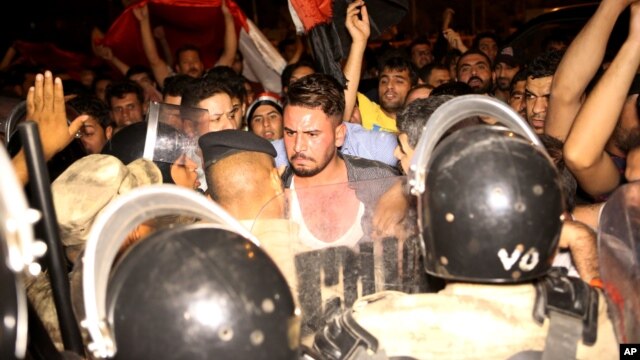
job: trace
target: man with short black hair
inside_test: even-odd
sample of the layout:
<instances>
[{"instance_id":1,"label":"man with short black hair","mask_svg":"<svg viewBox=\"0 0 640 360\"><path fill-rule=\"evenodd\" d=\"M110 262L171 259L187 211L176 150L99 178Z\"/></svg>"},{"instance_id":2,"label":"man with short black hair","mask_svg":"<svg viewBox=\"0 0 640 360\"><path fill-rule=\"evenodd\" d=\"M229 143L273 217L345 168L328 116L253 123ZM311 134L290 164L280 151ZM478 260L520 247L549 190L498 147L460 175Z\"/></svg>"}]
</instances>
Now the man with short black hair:
<instances>
[{"instance_id":1,"label":"man with short black hair","mask_svg":"<svg viewBox=\"0 0 640 360\"><path fill-rule=\"evenodd\" d=\"M183 95L181 105L188 107L202 108L208 110L209 116L208 127L208 131L218 131L228 129L238 129L241 124L238 118L238 113L242 110L240 105L233 105L231 96L232 92L225 84L205 78L201 78L196 80Z\"/></svg>"},{"instance_id":2,"label":"man with short black hair","mask_svg":"<svg viewBox=\"0 0 640 360\"><path fill-rule=\"evenodd\" d=\"M451 78L449 70L445 65L439 64L430 64L421 68L418 72L420 80L425 84L431 85L434 88L440 85L451 81Z\"/></svg>"},{"instance_id":3,"label":"man with short black hair","mask_svg":"<svg viewBox=\"0 0 640 360\"><path fill-rule=\"evenodd\" d=\"M343 89L336 79L324 74L312 74L292 83L285 97L284 120L284 142L290 165L286 168L282 176L285 187L297 190L292 212L301 217L310 206L323 209L323 219L300 219L301 225L306 234L306 243L313 248L321 248L335 242L345 245L352 245L362 237L364 229L362 219L370 218L374 205L368 202L380 196L373 196L367 192L385 192L385 188L368 189L365 191L352 188L348 184L359 181L387 178L398 175L396 170L383 163L342 154L337 150L344 142L346 131L342 118L345 105ZM333 231L330 235L318 230L330 223ZM300 189L313 187L313 191L300 192ZM335 207L335 199L340 199L340 207Z\"/></svg>"},{"instance_id":4,"label":"man with short black hair","mask_svg":"<svg viewBox=\"0 0 640 360\"><path fill-rule=\"evenodd\" d=\"M411 62L402 57L391 57L384 62L380 67L380 72L378 86L379 105L371 100L363 94L358 93L357 99L362 118L362 125L367 129L388 131L393 132L397 131L396 124L396 117L398 112L402 109L408 93L411 88L418 83L418 76L414 66Z\"/></svg>"},{"instance_id":5,"label":"man with short black hair","mask_svg":"<svg viewBox=\"0 0 640 360\"><path fill-rule=\"evenodd\" d=\"M432 53L432 47L430 42L428 38L424 37L420 37L415 39L410 46L411 61L417 69L420 69L427 65L431 64L434 60L434 57Z\"/></svg>"},{"instance_id":6,"label":"man with short black hair","mask_svg":"<svg viewBox=\"0 0 640 360\"><path fill-rule=\"evenodd\" d=\"M559 51L550 51L542 54L535 58L527 67L527 76L525 93L527 121L537 134L543 134L545 125L553 78L559 63L564 53Z\"/></svg>"},{"instance_id":7,"label":"man with short black hair","mask_svg":"<svg viewBox=\"0 0 640 360\"><path fill-rule=\"evenodd\" d=\"M475 94L489 94L493 87L493 75L490 58L482 51L475 49L470 49L459 58L457 65L457 80L466 83L473 89Z\"/></svg>"},{"instance_id":8,"label":"man with short black hair","mask_svg":"<svg viewBox=\"0 0 640 360\"><path fill-rule=\"evenodd\" d=\"M125 81L109 85L106 90L106 99L111 111L111 117L116 126L114 131L118 131L123 127L131 124L144 121L144 117L147 110L147 107L144 101L144 91L138 84L132 81Z\"/></svg>"}]
</instances>

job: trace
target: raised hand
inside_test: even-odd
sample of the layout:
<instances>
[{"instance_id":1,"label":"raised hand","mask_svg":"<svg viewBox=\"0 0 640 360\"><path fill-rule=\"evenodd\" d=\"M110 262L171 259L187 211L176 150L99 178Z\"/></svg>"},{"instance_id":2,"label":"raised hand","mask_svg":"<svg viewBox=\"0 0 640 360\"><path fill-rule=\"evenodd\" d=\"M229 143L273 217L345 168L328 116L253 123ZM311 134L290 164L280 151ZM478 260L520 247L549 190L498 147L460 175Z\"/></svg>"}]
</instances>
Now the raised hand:
<instances>
[{"instance_id":1,"label":"raised hand","mask_svg":"<svg viewBox=\"0 0 640 360\"><path fill-rule=\"evenodd\" d=\"M158 26L153 29L153 34L156 39L160 40L164 40L165 38L165 34L163 26Z\"/></svg>"},{"instance_id":2,"label":"raised hand","mask_svg":"<svg viewBox=\"0 0 640 360\"><path fill-rule=\"evenodd\" d=\"M226 16L231 16L231 13L227 5L226 0L222 0L221 9L223 15Z\"/></svg>"},{"instance_id":3,"label":"raised hand","mask_svg":"<svg viewBox=\"0 0 640 360\"><path fill-rule=\"evenodd\" d=\"M353 41L366 43L370 35L370 25L368 13L364 0L357 0L348 5L347 9L345 25L351 36Z\"/></svg>"},{"instance_id":4,"label":"raised hand","mask_svg":"<svg viewBox=\"0 0 640 360\"><path fill-rule=\"evenodd\" d=\"M31 87L27 95L27 119L35 121L38 125L40 135L44 154L46 160L50 159L57 153L66 147L72 140L77 132L80 130L88 116L82 115L73 120L71 124L67 124L67 119L62 82L60 78L53 79L51 71L46 71L44 75L37 74L34 86Z\"/></svg>"},{"instance_id":5,"label":"raised hand","mask_svg":"<svg viewBox=\"0 0 640 360\"><path fill-rule=\"evenodd\" d=\"M103 60L110 61L113 59L113 54L111 48L104 45L95 45L94 48L94 53L99 57L103 59Z\"/></svg>"},{"instance_id":6,"label":"raised hand","mask_svg":"<svg viewBox=\"0 0 640 360\"><path fill-rule=\"evenodd\" d=\"M133 7L132 11L137 20L141 22L145 20L148 20L149 16L148 12L148 8L147 4L142 5L144 6L138 7Z\"/></svg>"}]
</instances>

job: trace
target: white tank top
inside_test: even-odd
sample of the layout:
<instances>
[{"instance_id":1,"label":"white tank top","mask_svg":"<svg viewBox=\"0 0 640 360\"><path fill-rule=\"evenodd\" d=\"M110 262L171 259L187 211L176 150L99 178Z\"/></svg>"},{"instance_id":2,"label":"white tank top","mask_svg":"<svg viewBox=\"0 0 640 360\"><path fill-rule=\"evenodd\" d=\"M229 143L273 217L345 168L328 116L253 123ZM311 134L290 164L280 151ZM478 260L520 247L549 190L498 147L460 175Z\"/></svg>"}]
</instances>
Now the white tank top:
<instances>
[{"instance_id":1,"label":"white tank top","mask_svg":"<svg viewBox=\"0 0 640 360\"><path fill-rule=\"evenodd\" d=\"M332 242L326 242L316 238L305 224L303 216L295 189L293 178L290 187L291 192L290 207L290 216L291 220L299 225L299 237L301 242L305 245L313 249L319 249L329 247L343 246L350 247L355 246L364 234L361 223L362 216L364 215L364 204L359 201L358 211L351 227L342 235L336 240Z\"/></svg>"}]
</instances>

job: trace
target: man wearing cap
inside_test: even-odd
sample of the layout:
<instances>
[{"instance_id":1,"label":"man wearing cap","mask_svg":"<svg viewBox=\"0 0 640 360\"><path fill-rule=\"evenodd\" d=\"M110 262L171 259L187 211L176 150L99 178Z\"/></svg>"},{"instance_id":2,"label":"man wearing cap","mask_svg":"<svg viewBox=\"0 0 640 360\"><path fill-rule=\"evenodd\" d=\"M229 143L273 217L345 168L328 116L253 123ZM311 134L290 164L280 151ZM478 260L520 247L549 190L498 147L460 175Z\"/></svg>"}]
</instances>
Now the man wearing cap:
<instances>
[{"instance_id":1,"label":"man wearing cap","mask_svg":"<svg viewBox=\"0 0 640 360\"><path fill-rule=\"evenodd\" d=\"M510 87L512 80L515 75L521 68L520 62L515 54L515 50L511 47L506 47L497 55L495 62L494 71L496 79L494 94L495 97L505 102L509 103L510 93Z\"/></svg>"},{"instance_id":2,"label":"man wearing cap","mask_svg":"<svg viewBox=\"0 0 640 360\"><path fill-rule=\"evenodd\" d=\"M198 141L203 154L205 175L207 186L207 195L236 218L242 220L254 220L259 214L266 216L262 211L265 204L282 192L282 183L274 163L276 152L270 142L250 132L234 130L224 130L216 132L212 132L202 135ZM273 206L274 217L282 217L283 208Z\"/></svg>"},{"instance_id":3,"label":"man wearing cap","mask_svg":"<svg viewBox=\"0 0 640 360\"><path fill-rule=\"evenodd\" d=\"M263 93L250 105L247 111L247 121L249 129L255 134L270 141L281 139L283 135L282 124L282 105L278 96L271 93Z\"/></svg>"}]
</instances>

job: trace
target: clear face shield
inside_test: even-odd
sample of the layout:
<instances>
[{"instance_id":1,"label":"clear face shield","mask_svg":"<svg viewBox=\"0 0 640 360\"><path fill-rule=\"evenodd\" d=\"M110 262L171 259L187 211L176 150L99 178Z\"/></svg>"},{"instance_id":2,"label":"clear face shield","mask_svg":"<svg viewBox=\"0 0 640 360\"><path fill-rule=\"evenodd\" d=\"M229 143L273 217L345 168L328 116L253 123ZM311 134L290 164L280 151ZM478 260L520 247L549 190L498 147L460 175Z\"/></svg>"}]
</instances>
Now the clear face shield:
<instances>
[{"instance_id":1,"label":"clear face shield","mask_svg":"<svg viewBox=\"0 0 640 360\"><path fill-rule=\"evenodd\" d=\"M2 291L0 291L0 310L3 321L0 325L0 355L9 357L21 358L25 356L27 345L27 333L28 321L26 292L23 283L22 277L26 275L37 275L41 269L36 259L46 253L46 245L42 242L35 240L32 226L41 217L39 212L29 208L21 186L14 172L11 161L3 147L0 151L0 208L0 260L4 263L0 264L0 278Z\"/></svg>"},{"instance_id":2,"label":"clear face shield","mask_svg":"<svg viewBox=\"0 0 640 360\"><path fill-rule=\"evenodd\" d=\"M640 343L640 295L638 291L640 284L640 265L638 261L640 254L640 183L634 182L620 187L610 196L601 211L599 219L598 236L598 250L600 271L605 293L609 302L609 308L619 343Z\"/></svg>"},{"instance_id":3,"label":"clear face shield","mask_svg":"<svg viewBox=\"0 0 640 360\"><path fill-rule=\"evenodd\" d=\"M88 348L94 356L100 358L113 357L118 351L114 330L113 318L118 315L117 309L110 313L107 296L107 292L112 266L118 254L132 232L140 225L152 219L178 215L198 218L217 229L236 234L258 246L258 241L247 230L215 203L195 192L172 185L158 185L137 188L111 202L96 219L90 233L85 250L81 266L81 278L72 280L72 296L75 301L82 301L82 323L90 335ZM122 258L126 260L126 253ZM167 284L164 288L171 287Z\"/></svg>"},{"instance_id":4,"label":"clear face shield","mask_svg":"<svg viewBox=\"0 0 640 360\"><path fill-rule=\"evenodd\" d=\"M325 321L338 311L346 309L362 296L385 290L417 292L423 287L424 275L423 268L420 263L415 214L402 192L405 177L393 177L382 179L305 188L288 189L265 205L252 225L252 232L283 272L297 300L303 316L302 332L303 338L312 334L322 327ZM384 216L382 209L394 209L385 214L393 216Z\"/></svg>"},{"instance_id":5,"label":"clear face shield","mask_svg":"<svg viewBox=\"0 0 640 360\"><path fill-rule=\"evenodd\" d=\"M208 110L154 102L152 102L147 116L147 131L143 158L172 165L171 173L174 183L195 189L200 185L198 180L203 174L201 153L198 144L198 138L208 131Z\"/></svg>"}]
</instances>

